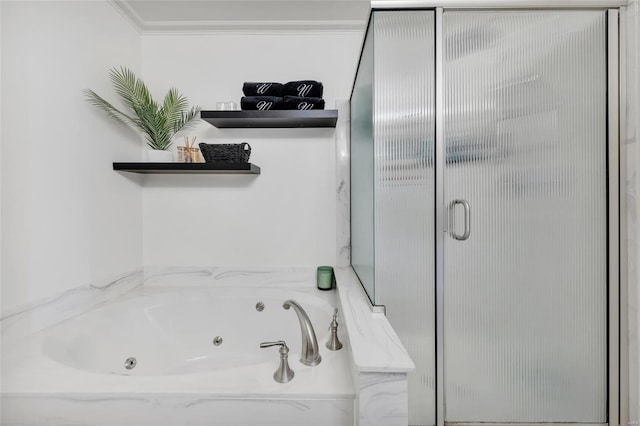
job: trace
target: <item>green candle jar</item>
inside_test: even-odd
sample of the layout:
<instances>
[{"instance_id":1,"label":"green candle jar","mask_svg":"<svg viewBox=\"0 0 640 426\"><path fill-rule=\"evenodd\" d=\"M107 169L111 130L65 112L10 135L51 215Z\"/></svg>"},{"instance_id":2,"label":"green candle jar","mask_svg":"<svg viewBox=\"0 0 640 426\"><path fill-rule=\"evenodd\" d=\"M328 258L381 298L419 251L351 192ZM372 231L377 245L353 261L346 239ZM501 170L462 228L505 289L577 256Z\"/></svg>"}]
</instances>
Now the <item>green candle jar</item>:
<instances>
[{"instance_id":1,"label":"green candle jar","mask_svg":"<svg viewBox=\"0 0 640 426\"><path fill-rule=\"evenodd\" d=\"M319 266L317 269L317 288L321 290L331 290L334 286L334 272L332 266Z\"/></svg>"}]
</instances>

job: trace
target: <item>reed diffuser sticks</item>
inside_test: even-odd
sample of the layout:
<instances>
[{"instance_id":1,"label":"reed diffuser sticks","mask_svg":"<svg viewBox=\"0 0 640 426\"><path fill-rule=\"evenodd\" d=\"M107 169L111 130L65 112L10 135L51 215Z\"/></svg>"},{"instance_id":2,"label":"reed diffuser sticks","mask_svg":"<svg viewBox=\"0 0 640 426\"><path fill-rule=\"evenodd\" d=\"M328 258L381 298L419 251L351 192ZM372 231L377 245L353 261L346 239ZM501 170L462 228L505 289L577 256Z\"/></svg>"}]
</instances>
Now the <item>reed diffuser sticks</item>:
<instances>
[{"instance_id":1,"label":"reed diffuser sticks","mask_svg":"<svg viewBox=\"0 0 640 426\"><path fill-rule=\"evenodd\" d=\"M184 136L184 146L178 146L178 162L193 163L200 163L200 155L199 148L194 145L197 139L197 135L190 139L189 136Z\"/></svg>"}]
</instances>

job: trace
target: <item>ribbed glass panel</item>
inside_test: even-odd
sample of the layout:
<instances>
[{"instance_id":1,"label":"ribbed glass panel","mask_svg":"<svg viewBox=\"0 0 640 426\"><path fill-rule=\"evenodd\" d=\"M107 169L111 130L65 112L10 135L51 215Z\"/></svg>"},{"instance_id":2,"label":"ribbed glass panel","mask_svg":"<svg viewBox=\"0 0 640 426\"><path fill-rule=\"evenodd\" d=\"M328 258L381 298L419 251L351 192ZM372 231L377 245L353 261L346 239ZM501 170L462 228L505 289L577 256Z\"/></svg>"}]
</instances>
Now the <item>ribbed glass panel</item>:
<instances>
[{"instance_id":1,"label":"ribbed glass panel","mask_svg":"<svg viewBox=\"0 0 640 426\"><path fill-rule=\"evenodd\" d=\"M461 422L606 422L607 284L606 56L604 12L594 11L518 12L444 12L444 98L446 159L444 200L467 199L471 208L471 235L466 242L445 238L445 387L446 421ZM463 233L462 206L457 207L456 233Z\"/></svg>"},{"instance_id":2,"label":"ribbed glass panel","mask_svg":"<svg viewBox=\"0 0 640 426\"><path fill-rule=\"evenodd\" d=\"M374 12L375 55L374 116L375 160L375 259L376 303L385 305L388 318L416 364L417 370L409 375L409 424L414 425L435 425L435 393L434 234L434 139L435 135L434 98L434 11L429 11Z\"/></svg>"},{"instance_id":3,"label":"ribbed glass panel","mask_svg":"<svg viewBox=\"0 0 640 426\"><path fill-rule=\"evenodd\" d=\"M372 26L370 26L366 36L360 61L355 80L351 101L351 143L350 148L351 190L351 263L370 299L374 301L374 164L373 117L373 41Z\"/></svg>"}]
</instances>

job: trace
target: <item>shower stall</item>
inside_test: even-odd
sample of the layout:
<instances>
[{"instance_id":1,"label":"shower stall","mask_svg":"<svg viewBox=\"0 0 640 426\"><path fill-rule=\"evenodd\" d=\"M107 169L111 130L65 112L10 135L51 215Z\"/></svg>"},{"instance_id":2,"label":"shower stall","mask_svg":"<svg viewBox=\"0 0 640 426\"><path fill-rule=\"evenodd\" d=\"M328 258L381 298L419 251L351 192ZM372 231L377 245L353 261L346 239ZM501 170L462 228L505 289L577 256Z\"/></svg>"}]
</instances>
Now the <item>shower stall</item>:
<instances>
[{"instance_id":1,"label":"shower stall","mask_svg":"<svg viewBox=\"0 0 640 426\"><path fill-rule=\"evenodd\" d=\"M386 314L417 366L409 378L409 420L411 425L534 423L618 424L619 420L619 248L618 33L618 9L591 7L587 9L378 9L373 4L351 97L351 187L352 265L373 305L385 305Z\"/></svg>"}]
</instances>

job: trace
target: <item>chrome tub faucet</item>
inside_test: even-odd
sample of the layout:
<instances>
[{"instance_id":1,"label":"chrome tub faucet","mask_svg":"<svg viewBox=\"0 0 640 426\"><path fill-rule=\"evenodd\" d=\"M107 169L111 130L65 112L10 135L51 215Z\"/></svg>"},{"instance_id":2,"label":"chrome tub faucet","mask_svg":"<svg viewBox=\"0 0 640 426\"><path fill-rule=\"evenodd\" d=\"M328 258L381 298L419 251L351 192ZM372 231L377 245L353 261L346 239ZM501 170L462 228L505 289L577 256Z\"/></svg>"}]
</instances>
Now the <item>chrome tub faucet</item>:
<instances>
[{"instance_id":1,"label":"chrome tub faucet","mask_svg":"<svg viewBox=\"0 0 640 426\"><path fill-rule=\"evenodd\" d=\"M279 352L280 354L280 363L279 367L273 375L274 380L279 383L286 383L292 380L294 376L294 371L290 367L288 363L288 357L289 349L285 341L280 340L273 342L264 342L260 344L260 348L267 348L273 346L280 346Z\"/></svg>"},{"instance_id":2,"label":"chrome tub faucet","mask_svg":"<svg viewBox=\"0 0 640 426\"><path fill-rule=\"evenodd\" d=\"M288 299L283 304L283 308L287 310L292 307L296 313L299 321L302 339L302 346L300 362L305 365L310 366L317 366L321 361L321 357L315 332L309 317L299 303L292 299Z\"/></svg>"}]
</instances>

